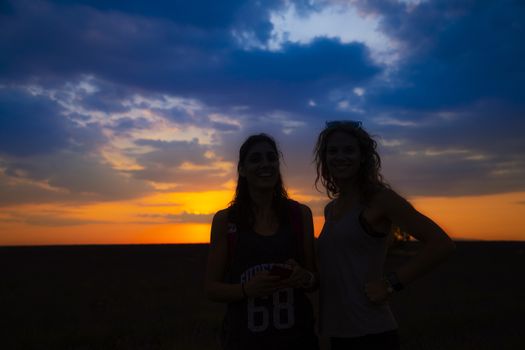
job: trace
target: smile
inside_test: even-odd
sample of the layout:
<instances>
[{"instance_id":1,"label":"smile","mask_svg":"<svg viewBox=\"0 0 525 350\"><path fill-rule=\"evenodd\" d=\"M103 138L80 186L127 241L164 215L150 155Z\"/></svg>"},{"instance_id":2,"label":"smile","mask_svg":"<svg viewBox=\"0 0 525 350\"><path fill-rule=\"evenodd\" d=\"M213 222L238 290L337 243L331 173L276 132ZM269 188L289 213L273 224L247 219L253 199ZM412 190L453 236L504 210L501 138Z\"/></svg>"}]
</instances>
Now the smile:
<instances>
[{"instance_id":1,"label":"smile","mask_svg":"<svg viewBox=\"0 0 525 350\"><path fill-rule=\"evenodd\" d=\"M263 173L258 173L257 176L260 177L264 178L271 177L275 174L271 172L261 172Z\"/></svg>"}]
</instances>

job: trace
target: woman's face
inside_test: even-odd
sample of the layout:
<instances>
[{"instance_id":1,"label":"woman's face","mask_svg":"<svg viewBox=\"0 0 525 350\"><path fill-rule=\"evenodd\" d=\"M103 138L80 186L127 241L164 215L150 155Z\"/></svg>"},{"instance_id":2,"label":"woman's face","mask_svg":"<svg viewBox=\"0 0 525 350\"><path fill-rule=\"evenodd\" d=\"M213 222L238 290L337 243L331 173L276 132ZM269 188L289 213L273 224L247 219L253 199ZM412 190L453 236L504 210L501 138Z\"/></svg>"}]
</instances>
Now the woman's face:
<instances>
[{"instance_id":1,"label":"woman's face","mask_svg":"<svg viewBox=\"0 0 525 350\"><path fill-rule=\"evenodd\" d=\"M279 176L279 157L272 146L266 142L259 142L252 146L248 152L246 157L239 169L239 174L246 178L249 186L258 188L273 189L277 183Z\"/></svg>"},{"instance_id":2,"label":"woman's face","mask_svg":"<svg viewBox=\"0 0 525 350\"><path fill-rule=\"evenodd\" d=\"M325 158L329 173L332 178L337 181L341 181L354 179L357 175L361 164L361 154L358 142L356 138L350 134L342 131L335 131L327 140L327 144Z\"/></svg>"}]
</instances>

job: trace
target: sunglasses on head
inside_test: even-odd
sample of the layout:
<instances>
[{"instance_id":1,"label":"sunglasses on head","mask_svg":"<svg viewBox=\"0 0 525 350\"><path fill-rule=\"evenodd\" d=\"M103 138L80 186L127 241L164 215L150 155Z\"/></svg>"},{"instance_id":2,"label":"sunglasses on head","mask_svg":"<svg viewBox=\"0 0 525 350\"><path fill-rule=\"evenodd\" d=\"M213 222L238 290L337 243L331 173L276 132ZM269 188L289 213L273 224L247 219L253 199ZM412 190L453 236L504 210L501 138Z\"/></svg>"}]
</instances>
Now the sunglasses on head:
<instances>
[{"instance_id":1,"label":"sunglasses on head","mask_svg":"<svg viewBox=\"0 0 525 350\"><path fill-rule=\"evenodd\" d=\"M350 126L356 128L361 128L362 124L362 122L361 121L345 120L336 120L332 121L326 121L326 127L329 128L339 126Z\"/></svg>"}]
</instances>

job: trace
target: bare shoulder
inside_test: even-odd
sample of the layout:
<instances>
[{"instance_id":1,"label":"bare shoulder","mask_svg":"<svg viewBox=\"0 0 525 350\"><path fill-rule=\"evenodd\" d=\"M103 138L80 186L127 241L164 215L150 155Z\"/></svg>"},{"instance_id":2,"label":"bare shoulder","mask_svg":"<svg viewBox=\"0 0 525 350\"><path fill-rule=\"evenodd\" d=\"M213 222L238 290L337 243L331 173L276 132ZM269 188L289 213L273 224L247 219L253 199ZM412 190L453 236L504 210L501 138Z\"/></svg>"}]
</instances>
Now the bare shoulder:
<instances>
[{"instance_id":1,"label":"bare shoulder","mask_svg":"<svg viewBox=\"0 0 525 350\"><path fill-rule=\"evenodd\" d=\"M213 218L213 223L216 224L225 224L228 220L228 214L229 210L230 209L226 208L216 212Z\"/></svg>"},{"instance_id":2,"label":"bare shoulder","mask_svg":"<svg viewBox=\"0 0 525 350\"><path fill-rule=\"evenodd\" d=\"M326 204L324 210L324 214L325 218L327 218L329 213L330 212L334 202L334 200L332 200Z\"/></svg>"},{"instance_id":3,"label":"bare shoulder","mask_svg":"<svg viewBox=\"0 0 525 350\"><path fill-rule=\"evenodd\" d=\"M307 205L300 203L299 204L301 211L302 215L308 217L312 216L312 212L310 208Z\"/></svg>"},{"instance_id":4,"label":"bare shoulder","mask_svg":"<svg viewBox=\"0 0 525 350\"><path fill-rule=\"evenodd\" d=\"M378 208L385 212L390 212L395 211L400 209L404 209L413 208L411 204L403 197L393 190L388 188L382 188L373 194L370 200L370 205L373 207Z\"/></svg>"},{"instance_id":5,"label":"bare shoulder","mask_svg":"<svg viewBox=\"0 0 525 350\"><path fill-rule=\"evenodd\" d=\"M213 246L218 242L220 242L226 239L226 235L223 233L227 231L226 230L228 221L228 209L220 210L214 215L211 228L211 235L210 240Z\"/></svg>"}]
</instances>

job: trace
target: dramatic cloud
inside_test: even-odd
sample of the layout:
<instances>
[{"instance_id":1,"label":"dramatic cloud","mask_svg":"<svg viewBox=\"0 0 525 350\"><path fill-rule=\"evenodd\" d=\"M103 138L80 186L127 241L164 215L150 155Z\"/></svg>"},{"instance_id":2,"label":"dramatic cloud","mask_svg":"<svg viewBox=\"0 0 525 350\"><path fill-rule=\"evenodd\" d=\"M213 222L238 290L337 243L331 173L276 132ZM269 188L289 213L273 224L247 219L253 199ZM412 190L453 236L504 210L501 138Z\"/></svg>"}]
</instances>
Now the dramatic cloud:
<instances>
[{"instance_id":1,"label":"dramatic cloud","mask_svg":"<svg viewBox=\"0 0 525 350\"><path fill-rule=\"evenodd\" d=\"M37 154L44 154L53 152L68 146L67 134L69 129L74 127L67 119L60 115L60 108L55 102L45 98L39 97L30 97L17 91L6 91L6 89L0 89L0 153L8 154L18 156L25 156Z\"/></svg>"},{"instance_id":2,"label":"dramatic cloud","mask_svg":"<svg viewBox=\"0 0 525 350\"><path fill-rule=\"evenodd\" d=\"M285 183L310 203L319 215L324 197L313 186L315 175L311 154L317 135L328 119L361 119L365 128L378 137L386 178L406 196L455 196L525 191L525 118L525 61L524 28L525 8L519 1L317 1L163 1L152 3L137 0L113 2L88 0L68 1L21 0L1 2L0 13L0 205L77 202L82 203L139 198L148 195L230 188L235 178L238 146L249 134L265 132L274 136L283 150ZM210 218L185 213L171 219L196 222Z\"/></svg>"}]
</instances>

